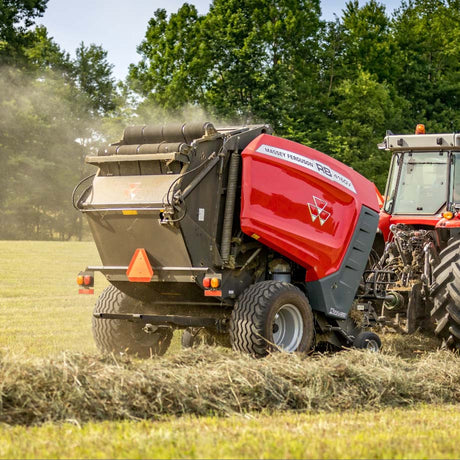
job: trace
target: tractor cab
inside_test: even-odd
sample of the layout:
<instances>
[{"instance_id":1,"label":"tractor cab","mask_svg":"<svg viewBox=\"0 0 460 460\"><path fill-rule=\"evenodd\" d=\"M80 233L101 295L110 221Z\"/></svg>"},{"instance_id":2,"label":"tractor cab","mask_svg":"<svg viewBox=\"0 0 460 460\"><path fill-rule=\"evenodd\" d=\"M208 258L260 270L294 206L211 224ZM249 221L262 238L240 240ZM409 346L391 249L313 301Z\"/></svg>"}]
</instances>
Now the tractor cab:
<instances>
[{"instance_id":1,"label":"tractor cab","mask_svg":"<svg viewBox=\"0 0 460 460\"><path fill-rule=\"evenodd\" d=\"M379 227L386 241L391 236L389 230L390 225L401 223L418 226L429 227L438 227L441 221L456 219L460 227L460 215L456 216L460 208L460 134L426 134L423 125L417 125L416 134L395 135L389 132L379 148L392 152L392 159L385 194L385 200L381 215Z\"/></svg>"}]
</instances>

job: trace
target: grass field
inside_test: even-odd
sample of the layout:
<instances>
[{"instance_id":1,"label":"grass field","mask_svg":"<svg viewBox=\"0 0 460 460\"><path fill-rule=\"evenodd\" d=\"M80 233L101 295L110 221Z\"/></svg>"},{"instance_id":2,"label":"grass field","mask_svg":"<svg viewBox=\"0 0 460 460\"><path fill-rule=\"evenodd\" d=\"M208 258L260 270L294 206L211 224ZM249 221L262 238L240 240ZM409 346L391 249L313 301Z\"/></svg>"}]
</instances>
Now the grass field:
<instances>
[{"instance_id":1,"label":"grass field","mask_svg":"<svg viewBox=\"0 0 460 460\"><path fill-rule=\"evenodd\" d=\"M80 427L70 423L60 425L48 424L31 428L0 426L0 458L250 458L458 458L458 441L460 434L458 407L450 406L430 407L405 410L388 409L377 412L370 411L360 412L306 414L284 413L246 417L213 418L209 417L194 418L186 417L156 422L115 422L89 423Z\"/></svg>"},{"instance_id":2,"label":"grass field","mask_svg":"<svg viewBox=\"0 0 460 460\"><path fill-rule=\"evenodd\" d=\"M458 441L460 434L459 405L435 405L411 406L405 409L389 407L379 410L331 412L253 412L225 417L163 417L159 420L90 422L82 424L76 420L32 426L0 424L0 458L236 458L459 458ZM79 270L100 262L94 244L86 242L0 242L0 371L2 367L1 355L8 356L8 360L57 359L64 352L71 354L77 352L96 355L91 333L91 311L96 297L78 295L75 277ZM418 356L435 343L418 338L406 362L417 369ZM389 353L396 354L404 339L384 337ZM460 386L457 371L447 370L450 389ZM103 277L96 274L96 295L107 285ZM5 402L9 396L0 381L0 391ZM178 352L177 340L171 353ZM4 406L0 404L0 416ZM350 378L359 378L359 373Z\"/></svg>"},{"instance_id":3,"label":"grass field","mask_svg":"<svg viewBox=\"0 0 460 460\"><path fill-rule=\"evenodd\" d=\"M5 347L11 352L24 353L35 356L47 356L65 351L95 352L91 331L91 314L96 296L86 295L78 295L78 287L76 283L77 273L88 265L99 265L100 261L95 245L89 242L44 242L22 241L18 242L0 241L0 259L2 263L0 269L0 349ZM96 272L96 295L108 284L102 275Z\"/></svg>"}]
</instances>

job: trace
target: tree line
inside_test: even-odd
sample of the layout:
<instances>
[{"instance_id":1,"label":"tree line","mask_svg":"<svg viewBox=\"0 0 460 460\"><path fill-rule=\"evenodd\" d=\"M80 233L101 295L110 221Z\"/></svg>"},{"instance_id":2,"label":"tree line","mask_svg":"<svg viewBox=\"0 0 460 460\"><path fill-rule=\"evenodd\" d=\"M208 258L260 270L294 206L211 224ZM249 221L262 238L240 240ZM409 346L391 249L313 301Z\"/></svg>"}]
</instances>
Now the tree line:
<instances>
[{"instance_id":1,"label":"tree line","mask_svg":"<svg viewBox=\"0 0 460 460\"><path fill-rule=\"evenodd\" d=\"M0 238L70 239L85 236L81 216L70 205L71 190L80 178L92 171L84 165L83 157L105 142L118 140L125 125L172 119L206 118L224 123L271 123L278 135L298 141L329 154L351 166L376 183L383 193L389 161L389 155L376 148L388 129L394 132L412 132L417 123L425 123L430 132L458 131L460 126L460 0L404 0L396 11L388 12L383 4L370 0L360 6L357 0L349 1L333 21L322 20L319 0L214 0L207 14L200 15L192 4L186 3L171 16L163 9L156 10L149 22L144 38L137 49L141 59L130 66L128 76L124 82L116 82L106 52L101 46L80 44L73 59L50 37L45 27L34 24L45 11L47 0L0 0Z\"/></svg>"}]
</instances>

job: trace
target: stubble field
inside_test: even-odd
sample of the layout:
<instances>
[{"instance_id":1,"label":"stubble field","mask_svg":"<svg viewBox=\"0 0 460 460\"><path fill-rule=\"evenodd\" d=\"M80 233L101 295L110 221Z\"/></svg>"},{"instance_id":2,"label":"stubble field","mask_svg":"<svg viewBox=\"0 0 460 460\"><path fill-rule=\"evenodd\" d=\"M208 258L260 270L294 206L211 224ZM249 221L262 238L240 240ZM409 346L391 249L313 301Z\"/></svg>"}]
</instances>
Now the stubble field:
<instances>
[{"instance_id":1,"label":"stubble field","mask_svg":"<svg viewBox=\"0 0 460 460\"><path fill-rule=\"evenodd\" d=\"M96 274L96 296L78 296L75 278L79 270L100 262L96 250L91 242L5 242L0 243L0 458L367 458L458 458L460 381L460 358L448 352L436 351L437 342L420 336L408 337L384 336L384 352L378 356L352 351L326 356L300 357L277 354L264 360L254 360L223 349L180 350L178 334L165 358L143 362L111 356L99 357L91 337L91 312L96 297L108 283L101 275Z\"/></svg>"}]
</instances>

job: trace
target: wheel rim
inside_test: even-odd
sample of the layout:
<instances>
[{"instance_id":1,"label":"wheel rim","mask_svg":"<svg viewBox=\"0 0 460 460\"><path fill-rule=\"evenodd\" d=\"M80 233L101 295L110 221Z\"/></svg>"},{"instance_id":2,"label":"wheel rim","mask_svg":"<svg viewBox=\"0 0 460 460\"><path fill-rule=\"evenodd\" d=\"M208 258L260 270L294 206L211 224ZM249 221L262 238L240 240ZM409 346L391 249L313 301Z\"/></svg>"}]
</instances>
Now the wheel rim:
<instances>
[{"instance_id":1,"label":"wheel rim","mask_svg":"<svg viewBox=\"0 0 460 460\"><path fill-rule=\"evenodd\" d=\"M299 346L302 339L304 326L302 316L300 311L294 304L284 304L278 311L275 316L273 324L273 341L275 345L281 348L285 351L290 352L296 351Z\"/></svg>"},{"instance_id":2,"label":"wheel rim","mask_svg":"<svg viewBox=\"0 0 460 460\"><path fill-rule=\"evenodd\" d=\"M365 349L366 349L373 352L378 352L379 350L379 346L376 340L372 339L367 339L366 342Z\"/></svg>"}]
</instances>

